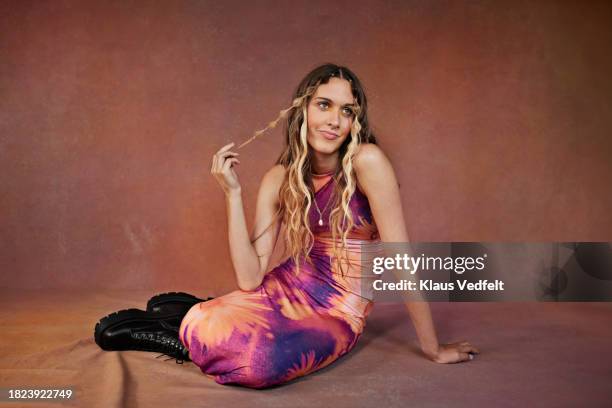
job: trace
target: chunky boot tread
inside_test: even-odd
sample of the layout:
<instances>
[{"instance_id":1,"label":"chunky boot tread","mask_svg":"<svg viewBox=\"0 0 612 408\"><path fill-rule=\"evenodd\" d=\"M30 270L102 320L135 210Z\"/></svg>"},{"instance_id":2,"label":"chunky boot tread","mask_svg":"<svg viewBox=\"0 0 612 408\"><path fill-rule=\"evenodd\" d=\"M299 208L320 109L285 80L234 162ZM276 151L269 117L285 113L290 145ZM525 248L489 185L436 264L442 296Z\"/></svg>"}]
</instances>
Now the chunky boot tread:
<instances>
[{"instance_id":1,"label":"chunky boot tread","mask_svg":"<svg viewBox=\"0 0 612 408\"><path fill-rule=\"evenodd\" d=\"M180 365L185 361L190 361L188 349L182 344L178 334L178 328L169 321L177 318L176 313L152 313L137 309L126 309L110 314L101 319L96 325L94 331L94 338L99 347L107 351L121 351L132 350L156 352L176 360Z\"/></svg>"},{"instance_id":2,"label":"chunky boot tread","mask_svg":"<svg viewBox=\"0 0 612 408\"><path fill-rule=\"evenodd\" d=\"M104 332L116 324L125 322L131 320L144 321L155 321L161 318L170 319L180 316L175 313L163 315L152 315L145 311L139 309L131 308L112 313L101 319L95 326L94 333L95 342L103 349L105 349L102 340L102 336Z\"/></svg>"}]
</instances>

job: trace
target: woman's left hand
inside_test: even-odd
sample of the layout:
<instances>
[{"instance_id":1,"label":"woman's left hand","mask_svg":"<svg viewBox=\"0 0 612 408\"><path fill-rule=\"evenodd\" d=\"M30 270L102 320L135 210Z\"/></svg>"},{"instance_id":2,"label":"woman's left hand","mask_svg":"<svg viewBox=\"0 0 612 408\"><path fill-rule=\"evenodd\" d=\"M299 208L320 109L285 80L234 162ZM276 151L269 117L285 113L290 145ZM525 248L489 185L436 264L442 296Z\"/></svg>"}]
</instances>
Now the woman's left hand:
<instances>
[{"instance_id":1,"label":"woman's left hand","mask_svg":"<svg viewBox=\"0 0 612 408\"><path fill-rule=\"evenodd\" d=\"M464 342L460 342L447 344L440 344L437 352L425 353L429 359L437 363L446 364L463 362L472 360L480 351L465 340Z\"/></svg>"}]
</instances>

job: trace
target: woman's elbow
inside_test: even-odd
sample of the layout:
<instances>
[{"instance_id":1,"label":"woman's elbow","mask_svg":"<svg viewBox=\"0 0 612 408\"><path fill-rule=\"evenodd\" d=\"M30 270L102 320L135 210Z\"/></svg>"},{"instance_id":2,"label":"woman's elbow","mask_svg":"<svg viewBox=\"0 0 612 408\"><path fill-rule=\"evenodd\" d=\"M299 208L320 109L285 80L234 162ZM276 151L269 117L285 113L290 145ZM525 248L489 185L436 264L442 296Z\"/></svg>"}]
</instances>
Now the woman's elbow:
<instances>
[{"instance_id":1,"label":"woman's elbow","mask_svg":"<svg viewBox=\"0 0 612 408\"><path fill-rule=\"evenodd\" d=\"M262 280L257 280L259 281L245 282L238 282L238 286L240 290L245 291L252 291L256 290L260 285L261 287Z\"/></svg>"},{"instance_id":2,"label":"woman's elbow","mask_svg":"<svg viewBox=\"0 0 612 408\"><path fill-rule=\"evenodd\" d=\"M247 292L253 291L254 289L254 287L252 286L241 284L238 285L238 286L240 290Z\"/></svg>"}]
</instances>

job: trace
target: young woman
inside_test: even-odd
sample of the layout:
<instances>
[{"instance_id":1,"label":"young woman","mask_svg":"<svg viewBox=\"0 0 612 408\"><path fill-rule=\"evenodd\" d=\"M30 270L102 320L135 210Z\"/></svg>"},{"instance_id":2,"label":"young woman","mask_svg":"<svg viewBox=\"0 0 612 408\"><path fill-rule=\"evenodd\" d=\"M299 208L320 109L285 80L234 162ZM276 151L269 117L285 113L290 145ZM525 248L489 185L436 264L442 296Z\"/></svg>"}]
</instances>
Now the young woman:
<instances>
[{"instance_id":1,"label":"young woman","mask_svg":"<svg viewBox=\"0 0 612 408\"><path fill-rule=\"evenodd\" d=\"M158 351L179 359L189 359L220 384L238 384L254 388L263 388L284 383L327 366L353 349L362 332L373 303L371 298L361 295L361 248L369 242L408 242L397 181L390 162L378 146L369 126L366 95L358 78L347 67L325 64L311 71L299 84L290 106L268 128L286 118L286 145L277 163L264 175L258 194L253 232L250 237L245 220L240 184L234 168L240 163L233 143L223 146L213 157L211 172L225 193L227 206L230 253L240 290L207 301L182 293L163 294L151 299L146 312L133 309L113 314L101 320L95 328L96 342L106 350L143 350ZM471 360L478 350L468 342L438 344L428 304L424 302L407 302L407 308L425 356L438 363L452 363ZM278 266L267 270L282 224L285 228L284 241L290 256ZM242 145L260 135L265 128Z\"/></svg>"}]
</instances>

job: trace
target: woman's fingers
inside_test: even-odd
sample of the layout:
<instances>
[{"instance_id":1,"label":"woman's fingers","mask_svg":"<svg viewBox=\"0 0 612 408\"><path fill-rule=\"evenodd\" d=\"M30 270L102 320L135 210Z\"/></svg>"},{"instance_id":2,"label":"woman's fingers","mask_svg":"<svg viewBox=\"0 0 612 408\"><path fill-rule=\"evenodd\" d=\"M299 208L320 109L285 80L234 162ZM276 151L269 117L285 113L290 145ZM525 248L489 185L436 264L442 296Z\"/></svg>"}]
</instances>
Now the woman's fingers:
<instances>
[{"instance_id":1,"label":"woman's fingers","mask_svg":"<svg viewBox=\"0 0 612 408\"><path fill-rule=\"evenodd\" d=\"M217 153L219 153L223 152L227 150L233 145L234 145L234 142L232 142L224 146L217 151Z\"/></svg>"},{"instance_id":2,"label":"woman's fingers","mask_svg":"<svg viewBox=\"0 0 612 408\"><path fill-rule=\"evenodd\" d=\"M216 153L215 151L215 156L219 157L222 154L230 149L234 144L233 142L221 147Z\"/></svg>"},{"instance_id":3,"label":"woman's fingers","mask_svg":"<svg viewBox=\"0 0 612 408\"><path fill-rule=\"evenodd\" d=\"M469 342L463 342L459 344L459 350L463 352L479 354L479 350L476 347L472 346Z\"/></svg>"},{"instance_id":4,"label":"woman's fingers","mask_svg":"<svg viewBox=\"0 0 612 408\"><path fill-rule=\"evenodd\" d=\"M239 160L235 158L230 158L226 160L225 161L222 168L222 172L224 173L228 171L235 162L239 163Z\"/></svg>"},{"instance_id":5,"label":"woman's fingers","mask_svg":"<svg viewBox=\"0 0 612 408\"><path fill-rule=\"evenodd\" d=\"M478 350L476 349L472 346L461 346L463 347L461 351L459 353L461 357L461 361L469 361L474 359L476 354L478 354Z\"/></svg>"},{"instance_id":6,"label":"woman's fingers","mask_svg":"<svg viewBox=\"0 0 612 408\"><path fill-rule=\"evenodd\" d=\"M240 155L238 154L240 153L228 151L220 154L217 154L217 158L220 159L224 159L227 157Z\"/></svg>"},{"instance_id":7,"label":"woman's fingers","mask_svg":"<svg viewBox=\"0 0 612 408\"><path fill-rule=\"evenodd\" d=\"M468 342L457 342L455 343L447 344L442 346L443 350L441 358L438 362L447 363L457 363L474 360L475 355L479 353L479 350Z\"/></svg>"},{"instance_id":8,"label":"woman's fingers","mask_svg":"<svg viewBox=\"0 0 612 408\"><path fill-rule=\"evenodd\" d=\"M239 153L230 150L234 144L233 142L224 146L215 153L211 165L211 173L226 193L231 190L235 190L240 188L240 184L238 180L237 175L232 169L233 166L240 164L240 160L235 156L239 156Z\"/></svg>"},{"instance_id":9,"label":"woman's fingers","mask_svg":"<svg viewBox=\"0 0 612 408\"><path fill-rule=\"evenodd\" d=\"M222 172L225 167L225 165L229 160L234 159L236 158L231 156L239 155L237 154L239 153L227 152L221 156L217 157L216 165L217 169L216 167L217 172Z\"/></svg>"},{"instance_id":10,"label":"woman's fingers","mask_svg":"<svg viewBox=\"0 0 612 408\"><path fill-rule=\"evenodd\" d=\"M229 157L234 157L239 155L239 153L235 152L227 151L225 151L220 153L216 153L213 157L213 161L211 167L211 173L217 173L221 171L225 162L228 156Z\"/></svg>"},{"instance_id":11,"label":"woman's fingers","mask_svg":"<svg viewBox=\"0 0 612 408\"><path fill-rule=\"evenodd\" d=\"M461 352L459 353L460 359L459 363L460 362L469 361L473 359L474 358L473 355L468 353Z\"/></svg>"},{"instance_id":12,"label":"woman's fingers","mask_svg":"<svg viewBox=\"0 0 612 408\"><path fill-rule=\"evenodd\" d=\"M234 144L234 142L230 142L232 143L227 144L219 149L213 156L213 160L211 166L211 173L213 173L218 169L219 161L218 159L220 154L230 149Z\"/></svg>"}]
</instances>

